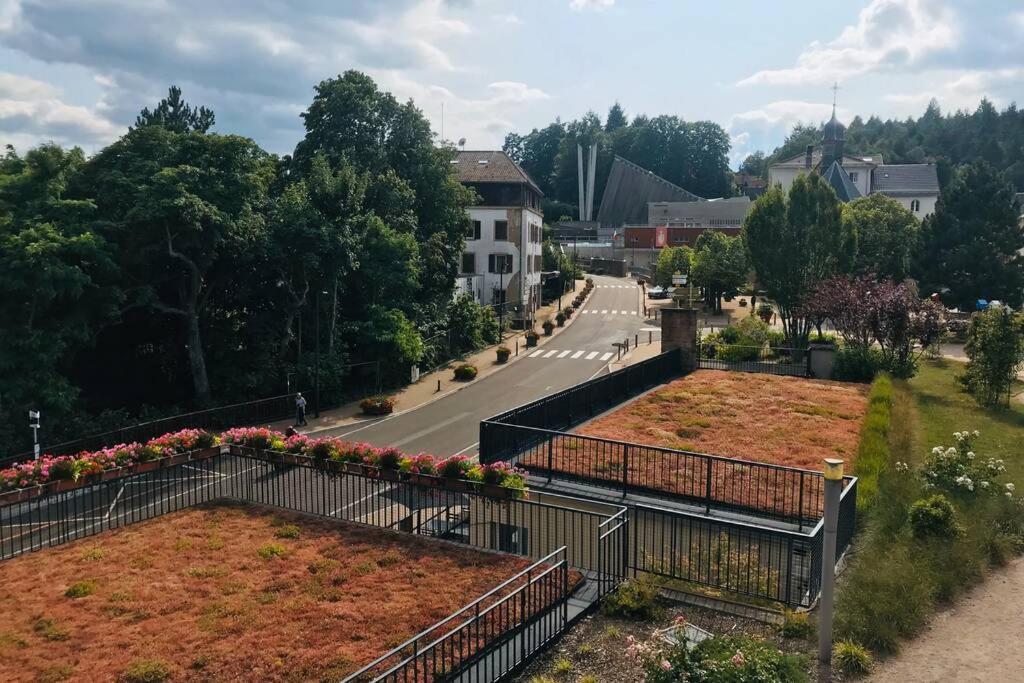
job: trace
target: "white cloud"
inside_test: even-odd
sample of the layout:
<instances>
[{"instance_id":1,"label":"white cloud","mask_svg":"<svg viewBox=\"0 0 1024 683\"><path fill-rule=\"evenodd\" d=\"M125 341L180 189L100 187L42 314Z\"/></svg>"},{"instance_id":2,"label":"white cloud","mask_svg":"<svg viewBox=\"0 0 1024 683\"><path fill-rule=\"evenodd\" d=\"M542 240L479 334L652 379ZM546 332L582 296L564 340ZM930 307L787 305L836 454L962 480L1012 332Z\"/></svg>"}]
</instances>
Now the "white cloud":
<instances>
[{"instance_id":1,"label":"white cloud","mask_svg":"<svg viewBox=\"0 0 1024 683\"><path fill-rule=\"evenodd\" d=\"M523 22L518 15L510 13L498 14L493 15L493 19L497 22L512 25L521 25Z\"/></svg>"},{"instance_id":2,"label":"white cloud","mask_svg":"<svg viewBox=\"0 0 1024 683\"><path fill-rule=\"evenodd\" d=\"M918 115L932 99L936 99L944 110L972 110L977 106L981 99L986 97L999 107L1007 105L1013 97L1004 97L1001 93L1005 91L1013 91L1024 78L1024 67L987 70L939 71L928 79L934 85L913 92L888 94L883 97L884 101L893 104L901 115Z\"/></svg>"},{"instance_id":3,"label":"white cloud","mask_svg":"<svg viewBox=\"0 0 1024 683\"><path fill-rule=\"evenodd\" d=\"M611 7L615 4L615 0L571 0L570 4L570 8L576 11L591 10L603 10Z\"/></svg>"},{"instance_id":4,"label":"white cloud","mask_svg":"<svg viewBox=\"0 0 1024 683\"><path fill-rule=\"evenodd\" d=\"M68 104L61 99L59 90L50 84L23 76L0 72L0 137L7 143L23 146L41 141L54 141L63 144L104 144L116 138L124 129L98 114L90 108Z\"/></svg>"},{"instance_id":5,"label":"white cloud","mask_svg":"<svg viewBox=\"0 0 1024 683\"><path fill-rule=\"evenodd\" d=\"M734 115L726 127L732 143L729 160L734 168L749 154L758 150L770 152L788 133L796 123L801 123L815 125L828 119L832 112L832 105L796 100L781 100L768 103L756 109L745 111ZM837 108L837 117L848 121L851 116L850 112L842 108Z\"/></svg>"},{"instance_id":6,"label":"white cloud","mask_svg":"<svg viewBox=\"0 0 1024 683\"><path fill-rule=\"evenodd\" d=\"M956 47L960 42L959 19L954 12L938 0L874 0L860 13L856 24L845 27L838 37L826 43L813 42L799 56L794 67L760 71L740 81L738 85L793 85L826 83L868 73L920 65L927 58Z\"/></svg>"}]
</instances>

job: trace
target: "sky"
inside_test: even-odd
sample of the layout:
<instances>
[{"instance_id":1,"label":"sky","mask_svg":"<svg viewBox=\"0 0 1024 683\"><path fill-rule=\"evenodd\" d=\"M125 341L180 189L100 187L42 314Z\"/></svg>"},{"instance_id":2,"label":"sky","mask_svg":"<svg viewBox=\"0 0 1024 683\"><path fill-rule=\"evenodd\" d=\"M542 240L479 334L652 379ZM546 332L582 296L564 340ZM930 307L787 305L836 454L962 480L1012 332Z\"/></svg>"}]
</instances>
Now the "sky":
<instances>
[{"instance_id":1,"label":"sky","mask_svg":"<svg viewBox=\"0 0 1024 683\"><path fill-rule=\"evenodd\" d=\"M796 122L817 123L829 118L836 81L839 118L918 116L934 97L945 112L974 108L984 95L1001 108L1024 97L1024 0L730 0L279 0L0 0L0 142L22 150L46 141L82 146L91 155L123 133L141 108L157 103L172 83L182 87L186 100L215 110L216 131L250 136L271 153L289 154L304 133L300 114L310 104L315 84L350 69L362 70L402 100L413 98L439 134L448 140L466 139L466 149L499 149L507 132L526 133L559 117L567 122L593 109L603 117L615 100L630 114L669 114L718 122L731 134L733 166L754 150L772 151Z\"/></svg>"}]
</instances>

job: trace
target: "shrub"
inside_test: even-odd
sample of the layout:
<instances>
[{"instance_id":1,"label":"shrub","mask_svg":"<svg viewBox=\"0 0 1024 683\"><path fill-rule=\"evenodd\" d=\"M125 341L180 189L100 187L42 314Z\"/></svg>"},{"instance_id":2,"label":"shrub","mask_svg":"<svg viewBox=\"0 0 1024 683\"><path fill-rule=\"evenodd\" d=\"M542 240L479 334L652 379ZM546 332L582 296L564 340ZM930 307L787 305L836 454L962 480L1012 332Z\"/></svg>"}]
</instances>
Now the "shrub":
<instances>
[{"instance_id":1,"label":"shrub","mask_svg":"<svg viewBox=\"0 0 1024 683\"><path fill-rule=\"evenodd\" d=\"M66 597L74 599L85 597L91 595L95 590L97 586L96 582L90 579L88 580L83 580L73 583L65 592Z\"/></svg>"},{"instance_id":2,"label":"shrub","mask_svg":"<svg viewBox=\"0 0 1024 683\"><path fill-rule=\"evenodd\" d=\"M507 362L511 354L511 349L508 347L503 345L496 348L496 355L498 363L503 363Z\"/></svg>"},{"instance_id":3,"label":"shrub","mask_svg":"<svg viewBox=\"0 0 1024 683\"><path fill-rule=\"evenodd\" d=\"M382 415L391 414L394 409L394 402L391 398L384 396L377 396L363 399L360 403L360 407L363 413L367 415Z\"/></svg>"},{"instance_id":4,"label":"shrub","mask_svg":"<svg viewBox=\"0 0 1024 683\"><path fill-rule=\"evenodd\" d=\"M811 623L807 612L796 612L788 609L783 611L783 622L779 629L782 636L786 638L797 638L806 639L811 637L814 633L814 629Z\"/></svg>"},{"instance_id":5,"label":"shrub","mask_svg":"<svg viewBox=\"0 0 1024 683\"><path fill-rule=\"evenodd\" d=\"M847 346L838 350L835 355L833 370L833 379L840 381L861 382L870 382L883 366L883 359L880 351L869 347L857 346Z\"/></svg>"},{"instance_id":6,"label":"shrub","mask_svg":"<svg viewBox=\"0 0 1024 683\"><path fill-rule=\"evenodd\" d=\"M573 666L572 662L565 658L559 658L554 663L552 667L552 675L559 677L564 677L571 673Z\"/></svg>"},{"instance_id":7,"label":"shrub","mask_svg":"<svg viewBox=\"0 0 1024 683\"><path fill-rule=\"evenodd\" d=\"M465 363L458 366L454 369L454 378L459 381L470 381L476 378L478 371L476 367L469 363Z\"/></svg>"},{"instance_id":8,"label":"shrub","mask_svg":"<svg viewBox=\"0 0 1024 683\"><path fill-rule=\"evenodd\" d=\"M1024 317L1018 316L1009 308L998 306L973 315L968 329L965 351L969 359L964 373L960 379L964 386L983 406L992 408L1004 402L1009 405L1011 388L1018 372L1024 364Z\"/></svg>"},{"instance_id":9,"label":"shrub","mask_svg":"<svg viewBox=\"0 0 1024 683\"><path fill-rule=\"evenodd\" d=\"M774 682L779 681L794 682L807 681L805 658L800 655L786 654L771 644L748 636L721 636L707 639L699 643L691 650L685 641L668 648L651 645L631 645L632 650L639 653L643 661L647 683L674 683L678 681L700 680L707 683Z\"/></svg>"},{"instance_id":10,"label":"shrub","mask_svg":"<svg viewBox=\"0 0 1024 683\"><path fill-rule=\"evenodd\" d=\"M61 641L68 640L70 636L69 632L65 629L59 627L53 619L45 618L38 618L33 625L34 632L49 641Z\"/></svg>"},{"instance_id":11,"label":"shrub","mask_svg":"<svg viewBox=\"0 0 1024 683\"><path fill-rule=\"evenodd\" d=\"M381 469L394 470L398 470L404 455L399 449L392 447L382 448L377 454L375 465Z\"/></svg>"},{"instance_id":12,"label":"shrub","mask_svg":"<svg viewBox=\"0 0 1024 683\"><path fill-rule=\"evenodd\" d=\"M171 672L168 666L164 663L158 660L137 660L132 663L118 679L122 683L159 683L166 680L171 677Z\"/></svg>"},{"instance_id":13,"label":"shrub","mask_svg":"<svg viewBox=\"0 0 1024 683\"><path fill-rule=\"evenodd\" d=\"M643 578L634 578L628 580L619 586L616 590L605 597L601 604L601 610L605 615L641 620L648 620L661 615L661 607L658 603L658 586L651 581Z\"/></svg>"},{"instance_id":14,"label":"shrub","mask_svg":"<svg viewBox=\"0 0 1024 683\"><path fill-rule=\"evenodd\" d=\"M559 311L556 315L556 322L559 327L564 326L567 319L566 315L563 311Z\"/></svg>"},{"instance_id":15,"label":"shrub","mask_svg":"<svg viewBox=\"0 0 1024 683\"><path fill-rule=\"evenodd\" d=\"M864 674L869 672L873 665L873 658L869 650L852 640L847 639L838 641L833 645L833 665L840 671L847 674Z\"/></svg>"},{"instance_id":16,"label":"shrub","mask_svg":"<svg viewBox=\"0 0 1024 683\"><path fill-rule=\"evenodd\" d=\"M546 336L550 336L552 333L555 326L553 322L549 319L545 319L542 324L542 327Z\"/></svg>"},{"instance_id":17,"label":"shrub","mask_svg":"<svg viewBox=\"0 0 1024 683\"><path fill-rule=\"evenodd\" d=\"M872 384L868 399L868 410L861 428L858 450L854 463L854 471L858 478L857 507L859 512L866 511L874 502L878 494L880 476L885 471L891 456L889 440L893 394L892 380L886 374L880 374Z\"/></svg>"},{"instance_id":18,"label":"shrub","mask_svg":"<svg viewBox=\"0 0 1024 683\"><path fill-rule=\"evenodd\" d=\"M912 532L915 538L921 539L934 538L954 538L963 534L963 529L957 524L955 508L943 494L935 494L916 501L909 507L909 520Z\"/></svg>"}]
</instances>

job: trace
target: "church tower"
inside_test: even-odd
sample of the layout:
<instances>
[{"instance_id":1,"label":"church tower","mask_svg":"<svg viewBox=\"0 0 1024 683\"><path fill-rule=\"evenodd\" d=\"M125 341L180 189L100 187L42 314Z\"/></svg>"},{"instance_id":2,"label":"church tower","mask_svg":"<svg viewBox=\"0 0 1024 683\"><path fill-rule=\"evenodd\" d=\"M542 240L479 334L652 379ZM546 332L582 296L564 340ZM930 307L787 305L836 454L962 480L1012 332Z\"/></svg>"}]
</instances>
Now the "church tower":
<instances>
[{"instance_id":1,"label":"church tower","mask_svg":"<svg viewBox=\"0 0 1024 683\"><path fill-rule=\"evenodd\" d=\"M827 170L834 162L838 162L841 166L844 154L845 126L839 122L836 116L836 93L839 88L837 83L833 88L834 93L833 109L831 119L824 125L821 143L822 156L820 166L821 170Z\"/></svg>"}]
</instances>

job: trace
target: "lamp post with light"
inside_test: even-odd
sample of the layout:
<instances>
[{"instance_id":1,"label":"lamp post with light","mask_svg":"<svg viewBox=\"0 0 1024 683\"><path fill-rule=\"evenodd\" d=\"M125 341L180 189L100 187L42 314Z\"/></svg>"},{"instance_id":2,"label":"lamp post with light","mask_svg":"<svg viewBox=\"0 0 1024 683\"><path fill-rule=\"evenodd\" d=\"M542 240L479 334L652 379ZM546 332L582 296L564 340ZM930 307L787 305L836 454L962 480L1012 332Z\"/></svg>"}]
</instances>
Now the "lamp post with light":
<instances>
[{"instance_id":1,"label":"lamp post with light","mask_svg":"<svg viewBox=\"0 0 1024 683\"><path fill-rule=\"evenodd\" d=\"M824 510L821 591L821 604L819 625L818 659L824 665L831 663L832 649L833 614L838 516L843 480L843 459L826 458L824 473Z\"/></svg>"}]
</instances>

